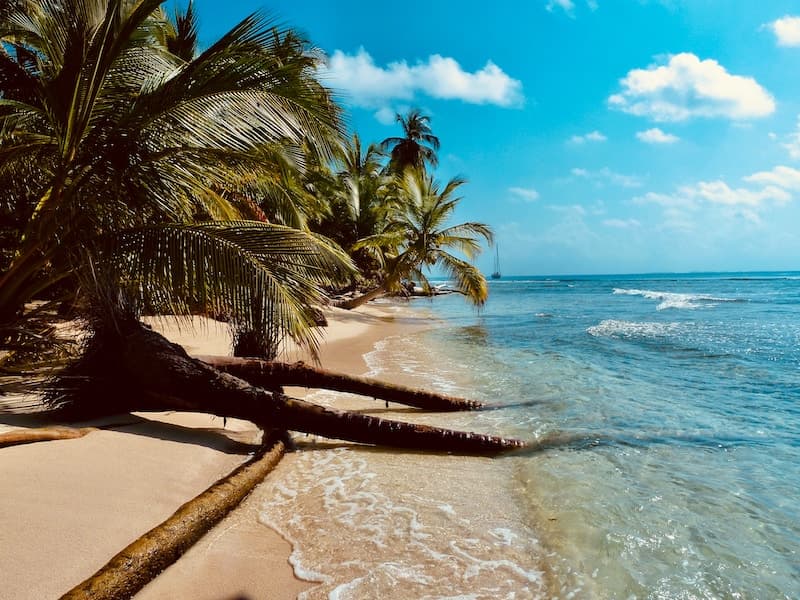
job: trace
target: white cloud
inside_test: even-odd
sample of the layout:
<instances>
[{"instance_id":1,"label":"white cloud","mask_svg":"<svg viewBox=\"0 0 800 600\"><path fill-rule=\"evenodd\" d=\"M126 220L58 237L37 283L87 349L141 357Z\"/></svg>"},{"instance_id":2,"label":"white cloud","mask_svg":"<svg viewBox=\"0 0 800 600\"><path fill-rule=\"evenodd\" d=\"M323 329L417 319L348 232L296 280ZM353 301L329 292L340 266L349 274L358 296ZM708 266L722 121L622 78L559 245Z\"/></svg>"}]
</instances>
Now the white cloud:
<instances>
[{"instance_id":1,"label":"white cloud","mask_svg":"<svg viewBox=\"0 0 800 600\"><path fill-rule=\"evenodd\" d=\"M655 204L663 207L666 209L695 209L697 204L693 199L685 196L665 194L653 192L648 192L642 196L638 196L632 199L634 204Z\"/></svg>"},{"instance_id":2,"label":"white cloud","mask_svg":"<svg viewBox=\"0 0 800 600\"><path fill-rule=\"evenodd\" d=\"M791 191L800 191L800 170L779 166L770 171L759 172L743 178L749 187L732 187L724 180L704 181L679 187L673 194L649 193L632 199L633 204L645 205L650 204L660 206L663 212L662 228L675 231L690 232L698 232L702 228L700 223L704 218L711 222L720 223L724 222L729 226L735 227L743 222L757 225L761 225L761 212L770 205L784 205L793 199Z\"/></svg>"},{"instance_id":3,"label":"white cloud","mask_svg":"<svg viewBox=\"0 0 800 600\"><path fill-rule=\"evenodd\" d=\"M629 188L642 186L642 182L639 177L617 173L606 167L596 171L590 171L580 168L573 168L570 173L575 177L584 178L594 182L599 185L606 183L610 183L616 185Z\"/></svg>"},{"instance_id":4,"label":"white cloud","mask_svg":"<svg viewBox=\"0 0 800 600\"><path fill-rule=\"evenodd\" d=\"M637 220L632 218L628 219L621 219L613 218L604 220L603 223L605 226L614 228L625 229L640 227L641 223Z\"/></svg>"},{"instance_id":5,"label":"white cloud","mask_svg":"<svg viewBox=\"0 0 800 600\"><path fill-rule=\"evenodd\" d=\"M703 205L718 205L756 209L770 203L784 204L792 200L792 196L787 190L800 189L800 171L786 167L777 167L771 171L758 173L742 178L747 183L756 184L756 187L732 187L723 180L702 181L689 185L681 186L672 194L664 194L651 192L633 199L634 204L656 204L674 213L697 210Z\"/></svg>"},{"instance_id":6,"label":"white cloud","mask_svg":"<svg viewBox=\"0 0 800 600\"><path fill-rule=\"evenodd\" d=\"M388 106L386 106L379 109L374 115L377 120L381 123L385 125L390 125L395 122L396 115L397 111L392 108Z\"/></svg>"},{"instance_id":7,"label":"white cloud","mask_svg":"<svg viewBox=\"0 0 800 600\"><path fill-rule=\"evenodd\" d=\"M774 185L787 190L800 190L800 170L785 166L777 166L770 171L766 171L758 172L743 179L746 181L752 183L768 185Z\"/></svg>"},{"instance_id":8,"label":"white cloud","mask_svg":"<svg viewBox=\"0 0 800 600\"><path fill-rule=\"evenodd\" d=\"M722 180L708 182L699 182L692 186L681 188L681 192L689 197L696 197L711 203L733 206L739 205L757 207L767 201L776 201L783 204L791 199L791 195L783 189L773 185L769 185L760 189L732 188Z\"/></svg>"},{"instance_id":9,"label":"white cloud","mask_svg":"<svg viewBox=\"0 0 800 600\"><path fill-rule=\"evenodd\" d=\"M510 77L490 60L479 70L472 72L465 71L455 59L435 54L413 65L403 61L390 63L384 67L377 65L367 51L362 48L353 56L336 49L326 66L320 69L320 75L327 84L348 94L350 100L359 106L383 109L391 100L412 100L418 93L441 99L453 99L475 104L491 104L504 107L520 106L523 102L522 83Z\"/></svg>"},{"instance_id":10,"label":"white cloud","mask_svg":"<svg viewBox=\"0 0 800 600\"><path fill-rule=\"evenodd\" d=\"M608 102L611 107L634 115L648 117L659 122L676 122L698 117L722 117L737 120L767 116L775 111L775 103L771 95L752 78L731 74L714 59L701 60L693 53L682 53L669 57L668 64L652 65L646 69L633 69L621 81L622 91L609 97Z\"/></svg>"},{"instance_id":11,"label":"white cloud","mask_svg":"<svg viewBox=\"0 0 800 600\"><path fill-rule=\"evenodd\" d=\"M787 15L764 26L772 30L776 37L778 45L791 47L800 46L800 17Z\"/></svg>"},{"instance_id":12,"label":"white cloud","mask_svg":"<svg viewBox=\"0 0 800 600\"><path fill-rule=\"evenodd\" d=\"M671 144L677 142L680 138L672 134L666 133L659 128L652 128L644 131L637 132L636 136L640 141L651 144Z\"/></svg>"},{"instance_id":13,"label":"white cloud","mask_svg":"<svg viewBox=\"0 0 800 600\"><path fill-rule=\"evenodd\" d=\"M571 0L548 0L545 6L546 10L553 13L556 9L560 9L571 18L574 18L575 14L575 3ZM598 4L597 0L586 0L586 7L593 12L598 9Z\"/></svg>"},{"instance_id":14,"label":"white cloud","mask_svg":"<svg viewBox=\"0 0 800 600\"><path fill-rule=\"evenodd\" d=\"M566 13L571 16L573 15L575 6L572 0L549 0L546 6L546 10L553 12L556 8L560 8Z\"/></svg>"},{"instance_id":15,"label":"white cloud","mask_svg":"<svg viewBox=\"0 0 800 600\"><path fill-rule=\"evenodd\" d=\"M539 193L535 189L531 188L514 187L510 187L508 190L509 192L519 199L526 202L531 202L535 201L540 197Z\"/></svg>"},{"instance_id":16,"label":"white cloud","mask_svg":"<svg viewBox=\"0 0 800 600\"><path fill-rule=\"evenodd\" d=\"M600 132L596 130L583 135L575 135L571 137L569 141L574 144L583 144L587 142L603 142L607 140L606 136Z\"/></svg>"}]
</instances>

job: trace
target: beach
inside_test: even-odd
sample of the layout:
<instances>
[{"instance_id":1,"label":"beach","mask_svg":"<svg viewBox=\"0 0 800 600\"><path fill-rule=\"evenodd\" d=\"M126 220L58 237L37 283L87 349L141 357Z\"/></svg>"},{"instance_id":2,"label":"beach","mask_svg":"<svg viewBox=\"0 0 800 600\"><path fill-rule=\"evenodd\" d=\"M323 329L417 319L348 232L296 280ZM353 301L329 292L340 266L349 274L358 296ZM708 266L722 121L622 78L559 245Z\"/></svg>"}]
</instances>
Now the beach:
<instances>
[{"instance_id":1,"label":"beach","mask_svg":"<svg viewBox=\"0 0 800 600\"><path fill-rule=\"evenodd\" d=\"M229 419L224 427L221 418L197 414L159 413L120 416L92 424L98 426L112 425L79 439L30 444L2 449L0 467L4 480L0 514L0 564L2 568L0 598L51 598L59 596L92 574L129 543L168 517L179 507L247 459L251 444L258 441L258 433L250 423ZM259 520L258 494L254 494L179 560L139 593L136 598L163 598L186 597L215 599L242 596L256 598L293 598L312 585L296 578L288 561L291 545ZM425 319L403 318L390 306L369 306L354 312L330 311L320 358L323 367L361 375L366 369L362 357L381 339L430 325ZM164 320L154 324L193 355L229 354L229 343L224 325L206 321L193 327ZM0 431L37 424L33 419L4 415ZM306 390L288 389L288 393L299 396Z\"/></svg>"},{"instance_id":2,"label":"beach","mask_svg":"<svg viewBox=\"0 0 800 600\"><path fill-rule=\"evenodd\" d=\"M794 597L797 588L798 519L793 468L798 459L796 393L800 323L793 312L798 300L798 273L509 279L492 284L492 299L478 314L455 295L403 304L384 301L353 312L331 312L322 354L323 367L484 401L491 410L450 413L426 412L341 393L287 389L315 403L400 420L517 437L542 443L541 451L488 458L396 451L303 435L294 436L295 447L239 507L172 566L139 593L137 598L339 598L525 598ZM89 434L82 439L7 448L0 452L0 469L7 481L0 511L2 598L55 598L102 566L111 556L244 460L255 432L249 424L228 420L223 438L221 418L171 413ZM196 355L227 351L208 342L223 336L201 329L168 332Z\"/></svg>"}]
</instances>

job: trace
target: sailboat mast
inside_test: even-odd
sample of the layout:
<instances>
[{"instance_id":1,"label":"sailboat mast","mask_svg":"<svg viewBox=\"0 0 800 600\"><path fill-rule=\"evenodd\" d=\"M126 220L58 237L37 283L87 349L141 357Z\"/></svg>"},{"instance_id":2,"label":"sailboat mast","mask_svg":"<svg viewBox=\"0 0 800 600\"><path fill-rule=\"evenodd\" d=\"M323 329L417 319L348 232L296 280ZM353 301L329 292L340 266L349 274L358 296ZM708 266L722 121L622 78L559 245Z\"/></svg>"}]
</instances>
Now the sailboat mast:
<instances>
[{"instance_id":1,"label":"sailboat mast","mask_svg":"<svg viewBox=\"0 0 800 600\"><path fill-rule=\"evenodd\" d=\"M499 259L499 245L495 244L496 253L495 258L494 271L491 275L492 279L497 279L501 278L500 266Z\"/></svg>"}]
</instances>

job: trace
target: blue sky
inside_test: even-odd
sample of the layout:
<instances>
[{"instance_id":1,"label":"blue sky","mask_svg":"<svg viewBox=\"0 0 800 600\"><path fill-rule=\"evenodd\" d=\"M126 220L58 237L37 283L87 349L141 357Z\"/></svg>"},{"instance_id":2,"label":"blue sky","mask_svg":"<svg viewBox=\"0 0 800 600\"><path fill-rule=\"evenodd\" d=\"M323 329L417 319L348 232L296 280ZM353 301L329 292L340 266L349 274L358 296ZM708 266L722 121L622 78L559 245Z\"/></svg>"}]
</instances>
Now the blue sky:
<instances>
[{"instance_id":1,"label":"blue sky","mask_svg":"<svg viewBox=\"0 0 800 600\"><path fill-rule=\"evenodd\" d=\"M391 119L394 112L417 106L432 117L432 126L442 143L437 178L468 177L457 220L478 220L492 225L499 243L504 274L572 274L800 269L800 6L797 2L737 0L548 0L375 3L277 0L270 2L195 0L200 17L202 43L208 44L252 11L265 9L285 23L300 29L330 57L325 82L337 89L348 110L348 124L366 140L379 141L400 131ZM477 259L483 271L491 271L491 252Z\"/></svg>"}]
</instances>

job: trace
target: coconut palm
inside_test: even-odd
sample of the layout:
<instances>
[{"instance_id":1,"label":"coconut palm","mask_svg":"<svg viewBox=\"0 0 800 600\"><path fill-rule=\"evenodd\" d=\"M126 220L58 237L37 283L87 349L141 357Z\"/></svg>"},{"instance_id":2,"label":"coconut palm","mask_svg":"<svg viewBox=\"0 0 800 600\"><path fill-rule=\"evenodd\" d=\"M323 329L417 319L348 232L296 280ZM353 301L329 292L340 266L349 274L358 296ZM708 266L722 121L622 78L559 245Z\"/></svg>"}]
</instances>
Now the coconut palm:
<instances>
[{"instance_id":1,"label":"coconut palm","mask_svg":"<svg viewBox=\"0 0 800 600\"><path fill-rule=\"evenodd\" d=\"M329 175L322 191L330 201L330 213L322 220L317 229L350 252L362 275L368 279L378 266L364 250L354 250L353 246L358 240L378 232L389 211L398 198L395 178L384 173L383 160L385 156L377 144L370 144L367 148L363 147L359 136L356 132L348 141L332 167L336 172L328 171Z\"/></svg>"},{"instance_id":2,"label":"coconut palm","mask_svg":"<svg viewBox=\"0 0 800 600\"><path fill-rule=\"evenodd\" d=\"M454 195L466 181L460 177L452 179L443 187L424 171L419 169L408 169L402 179L400 187L403 200L395 208L380 232L359 241L354 247L369 250L383 265L383 276L380 284L363 295L340 304L342 308L354 308L375 297L400 290L402 280L411 279L420 282L425 291L432 291L425 271L435 266L441 269L453 279L456 289L477 306L481 306L488 297L487 283L481 272L469 262L481 251L481 238L491 245L493 237L488 225L476 222L447 225L462 197ZM462 259L448 251L454 250L468 259Z\"/></svg>"},{"instance_id":3,"label":"coconut palm","mask_svg":"<svg viewBox=\"0 0 800 600\"><path fill-rule=\"evenodd\" d=\"M331 283L331 275L348 270L348 261L340 251L317 236L273 224L250 222L252 200L279 196L288 169L303 170L308 154L331 157L341 138L339 110L328 91L316 80L314 54L299 50L305 42L258 13L247 18L197 57L187 49L182 57L170 51L168 40L191 37L191 6L183 21L167 25L159 0L66 0L56 3L19 0L7 7L0 24L0 181L10 194L3 200L15 217L6 232L16 244L0 275L0 327L20 322L24 305L35 297L56 297L57 291L75 294L78 280L116 286L136 309L186 310L189 306L229 314L237 326L251 329L265 325L313 346L311 303L321 300L320 285Z\"/></svg>"},{"instance_id":4,"label":"coconut palm","mask_svg":"<svg viewBox=\"0 0 800 600\"><path fill-rule=\"evenodd\" d=\"M198 24L193 2L190 0L186 8L185 12L182 13L176 8L171 21L167 21L165 29L165 42L168 50L174 55L188 62L192 60L198 53Z\"/></svg>"},{"instance_id":5,"label":"coconut palm","mask_svg":"<svg viewBox=\"0 0 800 600\"><path fill-rule=\"evenodd\" d=\"M194 358L139 322L140 314L205 310L229 314L235 328L263 331L272 350L285 334L313 348L311 306L322 298L321 285L332 283L351 266L342 251L314 234L281 225L240 218L252 214L263 189L281 185L277 171L293 164L302 172L309 154L315 162L331 157L341 135L336 105L314 76L314 54L296 52L297 44L286 36L258 15L248 18L191 61L169 52L159 0L8 0L0 5L0 180L3 236L14 246L0 273L0 327L5 338L22 336L28 301L63 293L82 302L93 327L79 359L62 371L49 399L61 417L91 418L135 410L204 412L250 420L263 429L293 430L371 444L491 455L525 446L519 441L398 422L316 406L283 395L282 385L309 384L309 372L303 364L287 365L226 357ZM312 385L421 404L416 390L388 390L363 379L316 373ZM476 407L471 403L438 397L435 404L453 409Z\"/></svg>"},{"instance_id":6,"label":"coconut palm","mask_svg":"<svg viewBox=\"0 0 800 600\"><path fill-rule=\"evenodd\" d=\"M405 168L410 167L420 169L426 165L434 169L438 164L437 152L440 145L439 139L432 132L430 125L430 117L423 115L419 109L412 109L406 115L396 114L396 122L400 124L403 130L403 137L390 137L381 142L381 148L390 153L390 159L389 168L392 172L402 174Z\"/></svg>"}]
</instances>

